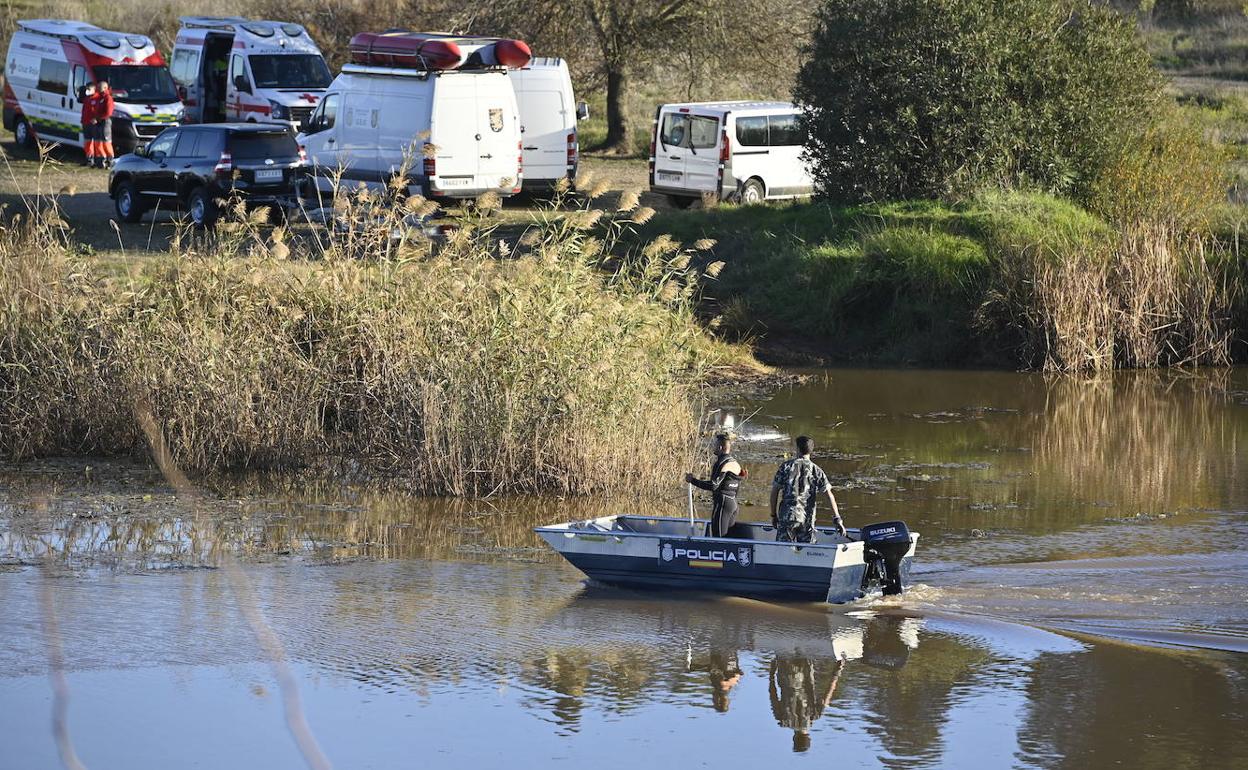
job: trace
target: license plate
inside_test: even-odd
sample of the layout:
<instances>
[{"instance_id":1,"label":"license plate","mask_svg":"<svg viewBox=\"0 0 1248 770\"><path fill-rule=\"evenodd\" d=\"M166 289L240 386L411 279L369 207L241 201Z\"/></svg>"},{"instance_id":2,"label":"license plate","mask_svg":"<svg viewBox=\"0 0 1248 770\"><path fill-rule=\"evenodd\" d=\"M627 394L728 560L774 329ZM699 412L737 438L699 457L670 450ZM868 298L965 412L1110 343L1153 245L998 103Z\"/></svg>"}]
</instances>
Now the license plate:
<instances>
[{"instance_id":1,"label":"license plate","mask_svg":"<svg viewBox=\"0 0 1248 770\"><path fill-rule=\"evenodd\" d=\"M667 182L679 182L682 176L680 173L666 172L658 172L657 177L658 181Z\"/></svg>"},{"instance_id":2,"label":"license plate","mask_svg":"<svg viewBox=\"0 0 1248 770\"><path fill-rule=\"evenodd\" d=\"M279 169L260 169L255 171L255 179L257 182L264 181L280 181L283 177L283 170Z\"/></svg>"},{"instance_id":3,"label":"license plate","mask_svg":"<svg viewBox=\"0 0 1248 770\"><path fill-rule=\"evenodd\" d=\"M472 177L439 177L438 182L440 186L444 188L453 187L466 187L470 185Z\"/></svg>"}]
</instances>

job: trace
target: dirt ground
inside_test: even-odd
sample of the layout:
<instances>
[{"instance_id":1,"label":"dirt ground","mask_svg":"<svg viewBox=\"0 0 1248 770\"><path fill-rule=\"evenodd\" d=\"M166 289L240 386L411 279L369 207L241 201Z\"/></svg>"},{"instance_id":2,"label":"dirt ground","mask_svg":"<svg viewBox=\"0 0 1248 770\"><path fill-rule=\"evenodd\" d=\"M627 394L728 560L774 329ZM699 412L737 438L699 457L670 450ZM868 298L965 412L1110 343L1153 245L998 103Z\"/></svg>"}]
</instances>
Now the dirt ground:
<instances>
[{"instance_id":1,"label":"dirt ground","mask_svg":"<svg viewBox=\"0 0 1248 770\"><path fill-rule=\"evenodd\" d=\"M107 191L108 171L82 166L83 154L75 148L55 147L41 160L36 152L18 148L7 135L0 148L0 204L8 215L25 211L39 196L56 196L76 239L85 247L103 254L124 253L128 255L166 251L175 229L175 212L158 212L146 215L141 223L126 224L119 221ZM614 208L621 191L633 189L644 191L647 186L647 165L644 159L620 159L583 156L577 184L583 189L605 180L611 192L592 202L593 207ZM550 204L540 197L522 195L505 201L502 217L520 217ZM668 208L665 197L644 193L642 203L658 209Z\"/></svg>"}]
</instances>

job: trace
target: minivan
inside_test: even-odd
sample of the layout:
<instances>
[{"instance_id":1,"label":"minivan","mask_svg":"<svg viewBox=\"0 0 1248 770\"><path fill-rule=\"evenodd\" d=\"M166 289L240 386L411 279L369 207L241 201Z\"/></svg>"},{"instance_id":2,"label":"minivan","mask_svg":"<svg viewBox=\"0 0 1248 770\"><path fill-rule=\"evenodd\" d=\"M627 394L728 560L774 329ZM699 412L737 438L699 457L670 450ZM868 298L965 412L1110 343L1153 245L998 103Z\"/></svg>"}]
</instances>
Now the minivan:
<instances>
[{"instance_id":1,"label":"minivan","mask_svg":"<svg viewBox=\"0 0 1248 770\"><path fill-rule=\"evenodd\" d=\"M813 191L813 182L804 156L804 137L799 123L800 109L790 102L737 101L730 102L663 104L656 110L649 160L650 190L668 196L674 206L685 207L708 194L716 199L750 203L810 195Z\"/></svg>"}]
</instances>

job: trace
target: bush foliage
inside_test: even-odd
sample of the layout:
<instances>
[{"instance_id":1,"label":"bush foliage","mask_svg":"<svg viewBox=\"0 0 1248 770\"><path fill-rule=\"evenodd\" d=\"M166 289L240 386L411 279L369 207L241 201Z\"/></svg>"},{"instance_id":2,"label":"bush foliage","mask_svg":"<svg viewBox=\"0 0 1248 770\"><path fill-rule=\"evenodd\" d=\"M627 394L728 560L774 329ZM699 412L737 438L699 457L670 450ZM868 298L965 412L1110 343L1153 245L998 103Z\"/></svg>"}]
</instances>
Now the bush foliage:
<instances>
[{"instance_id":1,"label":"bush foliage","mask_svg":"<svg viewBox=\"0 0 1248 770\"><path fill-rule=\"evenodd\" d=\"M1130 21L1109 7L1072 0L826 0L819 12L815 32L797 82L795 97L807 108L806 125L817 185L825 196L843 201L942 197L966 193L984 186L1025 184L1085 201L1100 174L1129 142L1153 121L1163 99L1160 80Z\"/></svg>"}]
</instances>

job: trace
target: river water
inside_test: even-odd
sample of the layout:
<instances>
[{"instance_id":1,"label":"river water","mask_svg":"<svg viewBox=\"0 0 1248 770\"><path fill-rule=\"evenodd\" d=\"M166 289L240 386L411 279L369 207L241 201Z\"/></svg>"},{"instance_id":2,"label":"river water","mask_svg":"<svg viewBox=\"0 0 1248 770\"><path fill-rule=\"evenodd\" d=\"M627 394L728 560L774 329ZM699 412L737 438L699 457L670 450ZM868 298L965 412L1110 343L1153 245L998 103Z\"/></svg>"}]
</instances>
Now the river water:
<instances>
[{"instance_id":1,"label":"river water","mask_svg":"<svg viewBox=\"0 0 1248 770\"><path fill-rule=\"evenodd\" d=\"M219 478L200 483L199 498L176 497L157 472L140 463L46 459L0 470L0 769L60 767L52 716L58 671L68 697L64 737L86 767L304 767L286 715L303 714L311 737L335 768L625 766L658 763L701 767L1080 768L1248 768L1248 369L1191 373L1126 373L1091 380L993 372L835 370L815 373L802 385L720 405L750 419L738 449L748 470L743 518L765 519L769 477L797 434L812 435L850 525L900 517L921 534L912 590L902 597L834 607L693 596L659 597L589 585L529 532L536 524L637 509L636 505L543 500L427 501L390 490L300 478ZM684 499L675 485L670 503L643 506L646 511L682 515Z\"/></svg>"}]
</instances>

